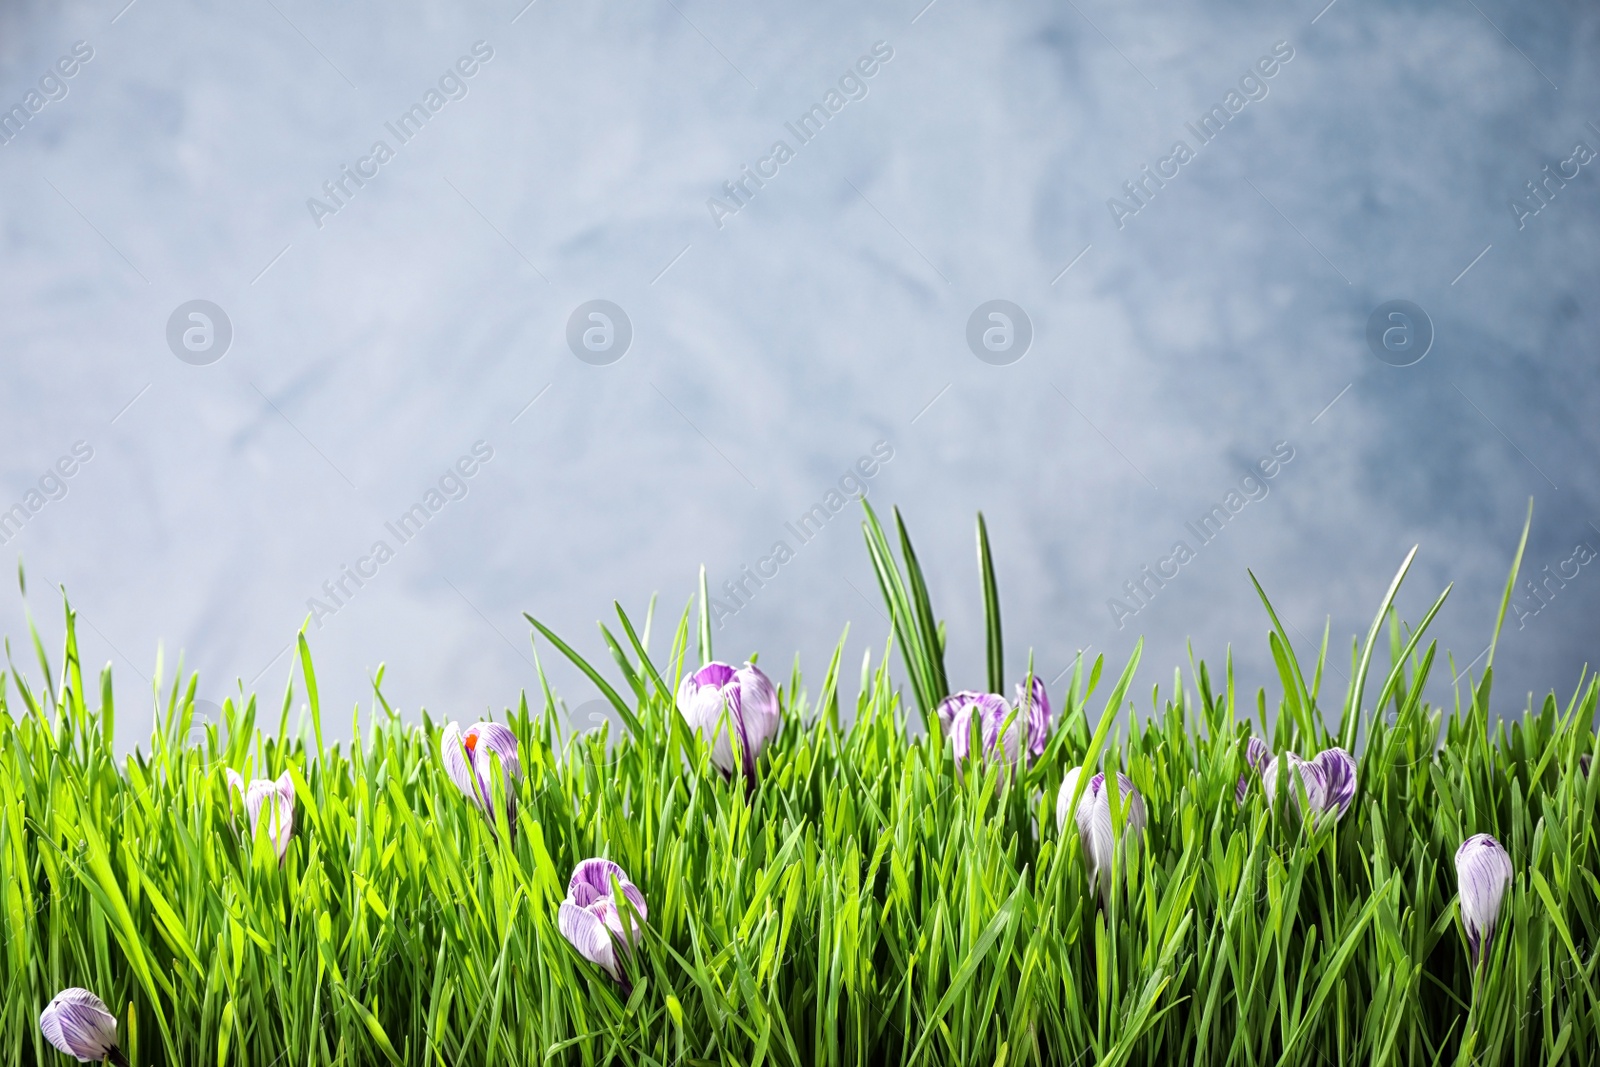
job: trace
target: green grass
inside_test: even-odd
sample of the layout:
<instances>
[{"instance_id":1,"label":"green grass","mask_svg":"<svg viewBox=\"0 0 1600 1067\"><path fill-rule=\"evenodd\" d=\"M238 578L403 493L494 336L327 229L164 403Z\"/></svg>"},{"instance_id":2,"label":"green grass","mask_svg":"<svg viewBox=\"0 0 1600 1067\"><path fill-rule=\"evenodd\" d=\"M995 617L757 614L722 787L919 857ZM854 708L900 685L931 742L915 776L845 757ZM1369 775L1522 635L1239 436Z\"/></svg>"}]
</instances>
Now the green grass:
<instances>
[{"instance_id":1,"label":"green grass","mask_svg":"<svg viewBox=\"0 0 1600 1067\"><path fill-rule=\"evenodd\" d=\"M1424 703L1425 682L1446 669L1422 633L1399 624L1386 596L1369 635L1352 648L1347 693L1331 692L1324 647L1295 650L1268 607L1278 691L1238 689L1231 664L1174 671L1171 687L1133 685L1140 654L1120 668L1082 661L1052 693L1058 727L1043 758L1013 777L994 764L958 777L945 746L908 732L949 688L943 635L898 515L898 553L869 511L868 546L893 619L892 650L863 664L852 708L840 651L809 690L796 669L780 688L785 720L752 791L717 774L671 704L677 679L709 654L710 628L690 607L665 643L618 610L605 635L615 663L584 664L631 728L623 737L565 736L560 702L546 685L505 712L522 746L514 833L496 832L441 769L438 722L404 723L373 684L373 704L350 744L325 746L312 659L302 636L298 683L269 706L241 694L198 744L190 734L196 678L154 683L160 730L132 757L114 756L111 672L86 685L68 607L64 656L52 663L34 635L42 682L29 682L13 661L0 680L0 1063L68 1063L40 1039L37 1014L60 987L85 985L109 1003L133 1064L898 1064L1515 1064L1600 1062L1600 895L1596 838L1600 777L1579 770L1580 755L1596 751L1597 681L1584 677L1569 700L1490 712L1492 667L1462 681L1449 708ZM1069 766L1124 768L1149 806L1147 842L1106 914L1086 884L1077 832L1056 832L1056 789ZM648 898L648 927L627 994L562 940L555 917L574 863L595 854L617 859ZM1311 828L1269 812L1259 788L1235 805L1245 736L1306 755L1342 741L1359 755L1359 796L1344 820ZM1474 975L1457 912L1453 852L1473 832L1492 832L1508 847L1517 871L1490 958ZM266 840L240 836L222 772L228 766L254 777L294 770L298 825L281 870ZM1033 667L1003 663L993 564L980 526L990 685L1023 679ZM575 656L540 626L535 649ZM311 730L290 731L291 712L303 704Z\"/></svg>"}]
</instances>

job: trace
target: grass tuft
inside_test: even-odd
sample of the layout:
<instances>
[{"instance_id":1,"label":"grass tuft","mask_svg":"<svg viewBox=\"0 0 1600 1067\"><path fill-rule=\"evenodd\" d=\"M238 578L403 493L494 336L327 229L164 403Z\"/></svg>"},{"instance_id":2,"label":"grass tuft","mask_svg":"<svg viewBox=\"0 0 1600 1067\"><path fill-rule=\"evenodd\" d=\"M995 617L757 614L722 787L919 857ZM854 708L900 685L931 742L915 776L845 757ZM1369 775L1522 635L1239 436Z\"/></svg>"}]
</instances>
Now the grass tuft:
<instances>
[{"instance_id":1,"label":"grass tuft","mask_svg":"<svg viewBox=\"0 0 1600 1067\"><path fill-rule=\"evenodd\" d=\"M703 583L662 654L622 608L603 635L616 670L602 672L530 615L531 638L575 662L617 709L627 728L573 735L547 683L502 714L518 739L521 777L493 776L493 822L445 773L436 721L402 722L374 676L372 708L350 743L325 744L310 645L300 635L298 679L309 730L288 731L295 684L283 694L276 734L261 730L253 693L225 701L220 722L193 733L195 676L153 685L157 724L147 747L116 757L111 669L85 684L70 604L59 674L29 620L43 681L31 682L9 657L0 678L0 1062L27 1065L68 1062L42 1041L37 1015L62 987L89 987L117 1013L123 1050L134 1065L427 1064L871 1065L882 1064L1580 1064L1600 1062L1600 774L1592 774L1600 680L1586 675L1563 704L1552 694L1514 718L1490 712L1493 663L1442 709L1423 700L1438 648L1423 637L1444 596L1412 630L1393 613L1402 565L1355 656L1348 692L1323 695L1326 634L1308 676L1262 588L1279 691L1239 691L1230 659L1219 673L1198 662L1136 700L1137 650L1102 694L1103 657L1071 669L1043 756L1013 771L991 761L957 771L932 711L949 690L944 634L900 513L892 542L869 508L863 529L892 623L883 656L864 659L854 709L844 709L842 637L814 698L796 671L778 690L784 728L761 755L755 784L719 773L672 703L680 680L712 654ZM572 867L601 854L618 862L648 899L648 918L621 985L572 949L556 925ZM1071 819L1057 832L1057 790L1075 767L1079 802L1096 770L1128 775L1149 811L1141 847L1111 850L1116 890L1102 900L1085 876L1084 844ZM1358 756L1357 796L1342 820L1296 818L1308 795L1298 775L1282 774L1275 815L1244 755L1252 733L1278 755L1343 745ZM1459 914L1453 857L1463 839L1483 831L1508 848L1516 872L1485 960L1473 968ZM293 778L297 827L281 863L266 832L252 836L223 773ZM1005 677L994 562L980 517L978 540L990 690L1033 676ZM1120 844L1124 798L1108 790Z\"/></svg>"}]
</instances>

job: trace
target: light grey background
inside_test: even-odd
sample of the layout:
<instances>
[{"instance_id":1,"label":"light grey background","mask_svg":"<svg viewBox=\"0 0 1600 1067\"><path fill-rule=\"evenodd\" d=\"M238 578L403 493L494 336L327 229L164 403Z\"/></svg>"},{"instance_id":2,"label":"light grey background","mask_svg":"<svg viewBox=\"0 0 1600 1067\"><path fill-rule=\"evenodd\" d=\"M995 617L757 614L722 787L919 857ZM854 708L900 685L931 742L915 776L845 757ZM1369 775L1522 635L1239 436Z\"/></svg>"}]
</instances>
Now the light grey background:
<instances>
[{"instance_id":1,"label":"light grey background","mask_svg":"<svg viewBox=\"0 0 1600 1067\"><path fill-rule=\"evenodd\" d=\"M79 39L95 54L0 152L2 507L11 507L80 439L94 454L3 548L27 564L30 606L54 644L62 583L81 613L86 665L112 662L129 709L162 648L200 671L203 698L258 687L275 709L311 599L480 439L494 457L354 598L309 631L334 735L386 660L386 693L405 711L466 718L508 704L535 679L525 609L606 662L594 623L617 598L638 617L660 591L659 648L705 563L715 588L758 560L878 440L893 447L869 499L904 507L950 634L953 683L982 685L982 626L972 514L986 512L998 559L1011 669L1055 678L1085 646L1119 665L1144 633L1143 693L1194 654L1218 661L1233 646L1242 685L1275 687L1249 565L1310 649L1330 616L1339 674L1405 551L1423 546L1401 604L1413 620L1448 581L1457 585L1437 628L1461 668L1483 650L1529 496L1538 498L1527 563L1534 572L1600 541L1596 447L1596 179L1592 162L1520 229L1509 202L1582 143L1600 150L1600 14L1585 4L1280 2L737 4L544 0L450 5L71 1L0 7L0 108L19 102ZM847 621L852 669L886 634L852 503L716 633L717 653L786 671L796 649L815 680ZM1502 639L1498 710L1515 714L1529 690L1569 692L1596 648L1600 577L1591 563ZM1107 601L1158 559L1278 441L1295 457L1149 604L1118 628ZM1280 40L1294 58L1120 230L1106 201L1160 158ZM1421 304L1437 334L1425 360L1394 369L1367 350L1367 316L1391 298ZM1033 321L1032 349L1009 367L981 363L964 341L968 315L991 298L1015 301ZM635 335L623 360L594 367L567 350L567 316L600 297L625 308ZM220 362L192 367L167 349L168 315L193 298L225 308L234 340ZM894 55L808 145L785 129L880 40ZM385 130L479 40L494 54L408 145ZM706 202L782 138L796 155L719 229ZM396 156L319 228L306 202L382 138ZM541 657L573 706L595 694L545 646ZM29 661L20 597L2 597L17 662ZM131 746L149 723L124 710L118 741Z\"/></svg>"}]
</instances>

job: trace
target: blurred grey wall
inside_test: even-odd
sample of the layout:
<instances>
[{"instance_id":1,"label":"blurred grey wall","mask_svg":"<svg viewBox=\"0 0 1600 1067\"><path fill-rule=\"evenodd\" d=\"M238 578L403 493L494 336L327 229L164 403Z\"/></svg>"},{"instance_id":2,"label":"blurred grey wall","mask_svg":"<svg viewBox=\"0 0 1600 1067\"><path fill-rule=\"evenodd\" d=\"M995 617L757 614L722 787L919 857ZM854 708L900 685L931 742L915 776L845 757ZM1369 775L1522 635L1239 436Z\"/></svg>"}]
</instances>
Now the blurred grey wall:
<instances>
[{"instance_id":1,"label":"blurred grey wall","mask_svg":"<svg viewBox=\"0 0 1600 1067\"><path fill-rule=\"evenodd\" d=\"M1521 590L1499 650L1498 711L1514 715L1532 691L1568 693L1594 655L1600 609L1595 333L1600 195L1600 11L1578 2L1007 3L634 4L539 0L449 5L67 0L0 7L0 230L5 313L0 319L0 539L27 566L30 605L52 645L60 636L57 584L80 610L87 665L112 662L129 709L163 649L200 673L203 699L259 688L274 708L292 666L287 644L306 618L334 734L387 660L386 694L400 708L462 718L509 704L536 679L526 610L605 662L594 619L662 597L653 645L663 648L703 562L720 601L717 653L786 670L794 651L816 675L847 622L851 669L886 633L851 491L905 510L950 635L953 683L980 686L984 651L972 515L983 509L995 543L1011 669L1057 678L1081 648L1120 664L1144 634L1143 693L1196 656L1235 654L1242 685L1275 687L1251 567L1309 655L1331 620L1334 689L1396 566L1421 544L1400 605L1413 621L1448 582L1455 588L1435 627L1460 672L1483 651L1530 495L1538 501L1525 569L1543 584ZM0 622L20 666L29 663L20 596L4 595ZM595 694L544 645L540 657L571 704ZM119 741L135 744L149 721L124 710Z\"/></svg>"}]
</instances>

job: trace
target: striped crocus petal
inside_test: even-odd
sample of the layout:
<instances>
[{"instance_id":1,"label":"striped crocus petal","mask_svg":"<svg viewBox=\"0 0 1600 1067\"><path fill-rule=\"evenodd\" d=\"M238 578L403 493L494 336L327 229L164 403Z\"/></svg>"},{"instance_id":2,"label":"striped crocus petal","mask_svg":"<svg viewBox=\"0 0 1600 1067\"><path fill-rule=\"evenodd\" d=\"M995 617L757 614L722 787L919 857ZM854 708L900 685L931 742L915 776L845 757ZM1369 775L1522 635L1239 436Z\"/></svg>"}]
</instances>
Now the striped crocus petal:
<instances>
[{"instance_id":1,"label":"striped crocus petal","mask_svg":"<svg viewBox=\"0 0 1600 1067\"><path fill-rule=\"evenodd\" d=\"M711 762L726 776L741 770L747 777L755 778L757 758L767 743L778 731L780 716L776 690L769 678L750 662L737 669L729 664L714 661L682 679L676 694L676 704L690 730L712 741Z\"/></svg>"},{"instance_id":2,"label":"striped crocus petal","mask_svg":"<svg viewBox=\"0 0 1600 1067\"><path fill-rule=\"evenodd\" d=\"M968 690L956 693L942 701L937 711L958 764L964 763L969 757L971 725L975 716L979 724L983 755L998 752L1008 763L1015 763L1022 754L1026 745L1023 717L1020 713L1013 716L1011 707L1001 695ZM1008 717L1011 721L1009 728L1005 725Z\"/></svg>"},{"instance_id":3,"label":"striped crocus petal","mask_svg":"<svg viewBox=\"0 0 1600 1067\"><path fill-rule=\"evenodd\" d=\"M510 728L502 724L487 721L477 723L466 731L463 740L469 751L480 802L487 813L493 808L493 776L492 763L496 760L500 764L502 780L509 804L514 794L514 784L521 776L517 737Z\"/></svg>"},{"instance_id":4,"label":"striped crocus petal","mask_svg":"<svg viewBox=\"0 0 1600 1067\"><path fill-rule=\"evenodd\" d=\"M1263 785L1269 806L1276 805L1279 767L1286 763L1300 782L1305 792L1310 812L1317 813L1325 810L1327 793L1326 781L1321 768L1291 752L1271 760L1263 773ZM1298 810L1299 794L1292 777L1284 786L1285 791Z\"/></svg>"},{"instance_id":5,"label":"striped crocus petal","mask_svg":"<svg viewBox=\"0 0 1600 1067\"><path fill-rule=\"evenodd\" d=\"M1459 848L1455 856L1462 923L1467 935L1473 965L1485 954L1497 924L1505 893L1513 877L1512 862L1506 850L1491 834L1478 834L1467 839Z\"/></svg>"},{"instance_id":6,"label":"striped crocus petal","mask_svg":"<svg viewBox=\"0 0 1600 1067\"><path fill-rule=\"evenodd\" d=\"M1052 726L1052 711L1045 683L1038 677L1033 675L1030 686L1025 689L1022 683L1016 683L1014 705L1021 709L1020 715L1025 721L1028 737L1028 748L1031 758L1035 759L1044 753L1050 737Z\"/></svg>"},{"instance_id":7,"label":"striped crocus petal","mask_svg":"<svg viewBox=\"0 0 1600 1067\"><path fill-rule=\"evenodd\" d=\"M734 679L739 687L741 712L747 744L744 757L747 774L754 776L756 759L778 732L781 724L781 711L776 690L770 679L755 665L747 662L735 672Z\"/></svg>"},{"instance_id":8,"label":"striped crocus petal","mask_svg":"<svg viewBox=\"0 0 1600 1067\"><path fill-rule=\"evenodd\" d=\"M1337 818L1343 818L1354 800L1357 789L1357 766L1352 754L1341 748L1335 747L1323 751L1316 756L1312 763L1322 772L1325 785L1324 810L1332 811L1337 809Z\"/></svg>"},{"instance_id":9,"label":"striped crocus petal","mask_svg":"<svg viewBox=\"0 0 1600 1067\"><path fill-rule=\"evenodd\" d=\"M1270 750L1264 741L1252 735L1247 741L1245 755L1248 768L1240 777L1236 786L1236 804L1243 805L1248 793L1249 779L1252 772L1258 776L1263 774L1272 757Z\"/></svg>"},{"instance_id":10,"label":"striped crocus petal","mask_svg":"<svg viewBox=\"0 0 1600 1067\"><path fill-rule=\"evenodd\" d=\"M562 934L574 947L583 958L602 967L614 979L621 980L621 973L616 954L616 945L606 924L590 909L580 906L569 899L561 904L558 914L558 926Z\"/></svg>"},{"instance_id":11,"label":"striped crocus petal","mask_svg":"<svg viewBox=\"0 0 1600 1067\"><path fill-rule=\"evenodd\" d=\"M101 1061L114 1054L117 1047L116 1020L101 1000L85 988L68 988L58 993L41 1013L39 1024L44 1037L56 1049L83 1062Z\"/></svg>"},{"instance_id":12,"label":"striped crocus petal","mask_svg":"<svg viewBox=\"0 0 1600 1067\"><path fill-rule=\"evenodd\" d=\"M1109 796L1105 774L1096 774L1090 781L1074 814L1078 827L1090 884L1097 891L1104 906L1108 907L1112 889L1111 874L1114 843ZM1122 840L1132 842L1135 849L1146 824L1146 808L1142 797L1127 776L1119 773L1117 777L1123 821Z\"/></svg>"}]
</instances>

